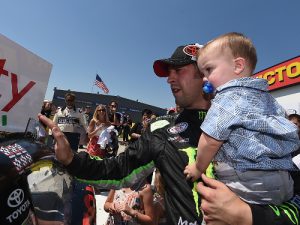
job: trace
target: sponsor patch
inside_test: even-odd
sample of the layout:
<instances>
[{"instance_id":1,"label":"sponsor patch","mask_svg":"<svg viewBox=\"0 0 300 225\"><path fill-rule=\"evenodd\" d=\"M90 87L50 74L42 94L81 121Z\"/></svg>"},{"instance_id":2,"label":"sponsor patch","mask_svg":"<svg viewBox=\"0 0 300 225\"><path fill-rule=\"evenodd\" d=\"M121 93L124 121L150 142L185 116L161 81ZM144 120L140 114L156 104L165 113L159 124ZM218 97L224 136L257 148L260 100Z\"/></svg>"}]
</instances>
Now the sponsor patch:
<instances>
[{"instance_id":1,"label":"sponsor patch","mask_svg":"<svg viewBox=\"0 0 300 225\"><path fill-rule=\"evenodd\" d=\"M192 57L192 60L196 60L196 58L198 50L203 46L198 44L194 44L192 45L188 45L184 47L183 52L187 55Z\"/></svg>"},{"instance_id":2,"label":"sponsor patch","mask_svg":"<svg viewBox=\"0 0 300 225\"><path fill-rule=\"evenodd\" d=\"M197 52L199 48L197 46L193 45L188 45L184 47L183 52L187 55L194 57L197 55Z\"/></svg>"},{"instance_id":3,"label":"sponsor patch","mask_svg":"<svg viewBox=\"0 0 300 225\"><path fill-rule=\"evenodd\" d=\"M19 174L22 174L27 166L31 165L32 161L33 161L31 155L29 155L27 151L21 146L17 144L13 144L13 145L6 146L4 147L0 147L0 154L2 153L8 157L15 167Z\"/></svg>"},{"instance_id":4,"label":"sponsor patch","mask_svg":"<svg viewBox=\"0 0 300 225\"><path fill-rule=\"evenodd\" d=\"M9 196L7 200L7 205L12 208L18 207L23 201L24 199L24 193L22 189L17 189L13 191Z\"/></svg>"},{"instance_id":5,"label":"sponsor patch","mask_svg":"<svg viewBox=\"0 0 300 225\"><path fill-rule=\"evenodd\" d=\"M150 131L152 132L163 127L167 126L169 123L169 121L165 120L160 120L156 121L152 123L151 123L150 127Z\"/></svg>"},{"instance_id":6,"label":"sponsor patch","mask_svg":"<svg viewBox=\"0 0 300 225\"><path fill-rule=\"evenodd\" d=\"M188 123L184 122L182 122L175 125L176 126L170 127L167 131L171 134L177 134L182 132L186 130L188 126Z\"/></svg>"},{"instance_id":7,"label":"sponsor patch","mask_svg":"<svg viewBox=\"0 0 300 225\"><path fill-rule=\"evenodd\" d=\"M179 136L174 136L176 137L170 137L169 136L168 141L182 143L188 143L189 142L189 138L183 138Z\"/></svg>"}]
</instances>

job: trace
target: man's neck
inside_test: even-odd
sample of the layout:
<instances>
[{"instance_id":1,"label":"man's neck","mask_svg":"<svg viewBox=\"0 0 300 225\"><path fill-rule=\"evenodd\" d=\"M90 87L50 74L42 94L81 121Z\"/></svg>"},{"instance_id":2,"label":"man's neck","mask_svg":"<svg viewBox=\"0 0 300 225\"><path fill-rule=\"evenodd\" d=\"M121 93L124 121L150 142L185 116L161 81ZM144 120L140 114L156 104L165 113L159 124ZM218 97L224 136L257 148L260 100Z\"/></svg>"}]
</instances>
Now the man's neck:
<instances>
[{"instance_id":1,"label":"man's neck","mask_svg":"<svg viewBox=\"0 0 300 225\"><path fill-rule=\"evenodd\" d=\"M200 102L191 106L187 107L184 108L188 109L200 109L207 110L209 109L211 105L210 101L202 101L204 102Z\"/></svg>"}]
</instances>

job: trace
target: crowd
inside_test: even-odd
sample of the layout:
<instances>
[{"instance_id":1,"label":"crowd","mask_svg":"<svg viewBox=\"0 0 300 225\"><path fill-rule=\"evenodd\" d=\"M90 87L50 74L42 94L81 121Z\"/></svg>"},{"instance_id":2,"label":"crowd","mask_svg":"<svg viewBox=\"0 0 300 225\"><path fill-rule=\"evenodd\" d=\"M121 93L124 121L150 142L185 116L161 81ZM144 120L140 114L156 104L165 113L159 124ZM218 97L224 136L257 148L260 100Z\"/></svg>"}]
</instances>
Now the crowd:
<instances>
[{"instance_id":1,"label":"crowd","mask_svg":"<svg viewBox=\"0 0 300 225\"><path fill-rule=\"evenodd\" d=\"M157 60L153 64L154 73L160 77L166 77L179 110L156 118L150 110L146 109L142 112L142 120L125 131L131 138L125 151L116 156L117 144L113 145L114 137L118 135L121 119L116 112L118 102L111 102L109 106L98 105L88 125L83 113L78 112L74 105L75 95L66 94L66 106L58 109L51 120L48 112L39 117L42 123L47 126L57 142L55 150L57 159L65 166L69 173L75 176L78 180L98 186L112 188L103 209L110 213L108 224L202 224L203 219L210 225L221 224L261 225L276 224L299 224L300 199L299 186L299 165L293 160L300 152L300 117L297 113L286 117L284 109L267 93L267 84L266 80L250 78L256 64L256 51L251 41L240 33L229 33L215 39L202 47L196 44L178 46L170 58ZM74 152L79 147L72 145L74 138L67 133L81 133L75 129L78 124L82 126L89 139L87 152ZM202 92L203 83L208 80L215 87L215 96ZM152 175L155 167L155 174L152 178L155 191L151 189L148 177ZM105 157L103 151L113 151L112 157ZM89 154L104 158L99 160ZM128 119L123 125L127 126ZM124 137L125 142L130 138Z\"/></svg>"},{"instance_id":2,"label":"crowd","mask_svg":"<svg viewBox=\"0 0 300 225\"><path fill-rule=\"evenodd\" d=\"M117 152L119 143L126 146L129 143L136 141L146 128L151 119L155 118L156 114L149 109L142 110L141 117L141 121L137 121L133 122L129 115L118 112L118 103L115 101L111 101L108 105L102 104L97 105L93 113L89 105L83 108L76 108L76 95L70 92L65 94L65 105L56 107L51 101L44 101L41 110L41 114L57 123L61 130L66 136L71 145L71 147L75 152L79 149L86 149L89 154L103 158L107 156L106 151L108 150L112 153L108 156L115 156ZM43 125L48 131L48 127L43 124Z\"/></svg>"}]
</instances>

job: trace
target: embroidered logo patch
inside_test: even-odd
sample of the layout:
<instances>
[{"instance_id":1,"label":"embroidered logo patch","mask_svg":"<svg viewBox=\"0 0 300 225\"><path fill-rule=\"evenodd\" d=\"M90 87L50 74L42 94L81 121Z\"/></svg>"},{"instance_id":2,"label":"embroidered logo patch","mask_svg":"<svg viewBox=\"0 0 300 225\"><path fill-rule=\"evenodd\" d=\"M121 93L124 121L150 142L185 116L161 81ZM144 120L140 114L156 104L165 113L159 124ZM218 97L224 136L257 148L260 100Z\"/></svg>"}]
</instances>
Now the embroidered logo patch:
<instances>
[{"instance_id":1,"label":"embroidered logo patch","mask_svg":"<svg viewBox=\"0 0 300 225\"><path fill-rule=\"evenodd\" d=\"M154 122L150 125L150 128L151 132L152 132L163 127L164 127L170 123L166 120L159 120Z\"/></svg>"},{"instance_id":2,"label":"embroidered logo patch","mask_svg":"<svg viewBox=\"0 0 300 225\"><path fill-rule=\"evenodd\" d=\"M21 174L23 173L25 168L30 165L33 161L31 155L21 146L15 143L16 144L5 146L7 147L0 147L0 154L3 154L7 156L13 164L15 167L18 173Z\"/></svg>"},{"instance_id":3,"label":"embroidered logo patch","mask_svg":"<svg viewBox=\"0 0 300 225\"><path fill-rule=\"evenodd\" d=\"M182 143L188 143L189 142L189 138L183 138L179 136L174 136L176 137L170 137L169 136L168 141Z\"/></svg>"},{"instance_id":4,"label":"embroidered logo patch","mask_svg":"<svg viewBox=\"0 0 300 225\"><path fill-rule=\"evenodd\" d=\"M172 127L168 128L168 132L171 134L177 134L182 132L186 130L188 126L188 123L184 122L180 123L179 123Z\"/></svg>"},{"instance_id":5,"label":"embroidered logo patch","mask_svg":"<svg viewBox=\"0 0 300 225\"><path fill-rule=\"evenodd\" d=\"M188 45L183 48L183 52L187 55L192 57L193 58L191 59L196 61L196 58L198 50L203 47L203 46L197 43L196 44Z\"/></svg>"}]
</instances>

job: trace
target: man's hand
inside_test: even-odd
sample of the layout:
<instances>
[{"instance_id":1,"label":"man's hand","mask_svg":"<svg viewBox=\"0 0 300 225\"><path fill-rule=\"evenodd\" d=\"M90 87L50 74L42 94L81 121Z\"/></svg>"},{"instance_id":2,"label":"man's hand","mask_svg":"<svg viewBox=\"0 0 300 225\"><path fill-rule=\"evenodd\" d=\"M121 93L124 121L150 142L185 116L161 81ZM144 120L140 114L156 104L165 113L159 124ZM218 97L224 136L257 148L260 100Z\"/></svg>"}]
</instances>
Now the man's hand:
<instances>
[{"instance_id":1,"label":"man's hand","mask_svg":"<svg viewBox=\"0 0 300 225\"><path fill-rule=\"evenodd\" d=\"M197 186L197 190L202 197L201 208L204 213L204 219L208 225L218 224L241 225L239 224L248 225L252 225L252 214L250 206L244 202L224 184L222 182L209 178L202 174L202 179L206 186L201 182Z\"/></svg>"},{"instance_id":2,"label":"man's hand","mask_svg":"<svg viewBox=\"0 0 300 225\"><path fill-rule=\"evenodd\" d=\"M71 149L68 141L63 133L55 123L44 115L39 114L38 116L39 120L49 127L49 128L52 132L52 134L56 142L55 147L55 153L57 160L61 162L62 164L66 165L70 164L72 160L74 155Z\"/></svg>"}]
</instances>

